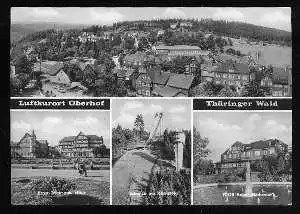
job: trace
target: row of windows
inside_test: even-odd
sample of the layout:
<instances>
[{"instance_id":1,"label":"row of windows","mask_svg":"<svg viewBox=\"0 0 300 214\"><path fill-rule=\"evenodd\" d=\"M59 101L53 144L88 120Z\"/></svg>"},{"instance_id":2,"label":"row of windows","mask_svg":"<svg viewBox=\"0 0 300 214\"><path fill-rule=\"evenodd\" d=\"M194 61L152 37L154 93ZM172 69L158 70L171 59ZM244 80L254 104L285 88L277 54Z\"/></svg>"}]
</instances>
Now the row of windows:
<instances>
[{"instance_id":1,"label":"row of windows","mask_svg":"<svg viewBox=\"0 0 300 214\"><path fill-rule=\"evenodd\" d=\"M272 81L268 79L269 80L261 80L261 85L264 86L272 86Z\"/></svg>"},{"instance_id":2,"label":"row of windows","mask_svg":"<svg viewBox=\"0 0 300 214\"><path fill-rule=\"evenodd\" d=\"M148 90L143 89L139 89L138 91L138 95L139 94L147 96L150 96L150 91Z\"/></svg>"},{"instance_id":3,"label":"row of windows","mask_svg":"<svg viewBox=\"0 0 300 214\"><path fill-rule=\"evenodd\" d=\"M143 87L141 86L147 87L151 87L150 83L146 83L142 81L137 81L137 86Z\"/></svg>"},{"instance_id":4,"label":"row of windows","mask_svg":"<svg viewBox=\"0 0 300 214\"><path fill-rule=\"evenodd\" d=\"M224 74L219 73L215 73L215 77L220 78L236 79L244 80L246 81L248 80L248 76L246 75L232 74L222 73Z\"/></svg>"},{"instance_id":5,"label":"row of windows","mask_svg":"<svg viewBox=\"0 0 300 214\"><path fill-rule=\"evenodd\" d=\"M222 164L221 167L224 168L240 167L244 167L245 165L245 163L225 163L227 164Z\"/></svg>"},{"instance_id":6,"label":"row of windows","mask_svg":"<svg viewBox=\"0 0 300 214\"><path fill-rule=\"evenodd\" d=\"M257 156L268 155L274 153L274 151L272 150L266 150L262 151L254 151L242 152L238 154L232 154L224 155L223 158L226 159L233 159L243 157L250 157Z\"/></svg>"},{"instance_id":7,"label":"row of windows","mask_svg":"<svg viewBox=\"0 0 300 214\"><path fill-rule=\"evenodd\" d=\"M278 91L273 91L272 94L275 98L276 97L288 96L290 94L288 92Z\"/></svg>"},{"instance_id":8,"label":"row of windows","mask_svg":"<svg viewBox=\"0 0 300 214\"><path fill-rule=\"evenodd\" d=\"M178 55L191 54L198 54L202 53L198 50L170 50L170 54L174 55Z\"/></svg>"}]
</instances>

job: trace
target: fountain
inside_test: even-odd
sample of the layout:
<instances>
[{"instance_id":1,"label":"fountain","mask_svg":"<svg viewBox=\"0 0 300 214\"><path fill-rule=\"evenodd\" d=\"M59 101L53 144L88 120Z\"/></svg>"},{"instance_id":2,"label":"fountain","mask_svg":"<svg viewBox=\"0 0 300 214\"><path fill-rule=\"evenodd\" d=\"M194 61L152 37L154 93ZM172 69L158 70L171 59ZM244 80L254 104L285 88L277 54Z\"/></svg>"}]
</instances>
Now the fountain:
<instances>
[{"instance_id":1,"label":"fountain","mask_svg":"<svg viewBox=\"0 0 300 214\"><path fill-rule=\"evenodd\" d=\"M251 177L250 166L250 162L247 162L246 165L246 182L245 195L243 196L248 197L252 197L253 194L252 189L253 186L251 182Z\"/></svg>"}]
</instances>

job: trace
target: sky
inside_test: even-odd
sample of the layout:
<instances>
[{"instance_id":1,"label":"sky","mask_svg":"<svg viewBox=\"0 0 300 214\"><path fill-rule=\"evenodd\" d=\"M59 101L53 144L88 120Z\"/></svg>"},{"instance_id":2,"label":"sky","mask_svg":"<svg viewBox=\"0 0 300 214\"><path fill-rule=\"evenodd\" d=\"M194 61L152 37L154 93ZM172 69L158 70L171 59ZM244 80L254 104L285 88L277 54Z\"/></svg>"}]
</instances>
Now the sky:
<instances>
[{"instance_id":1,"label":"sky","mask_svg":"<svg viewBox=\"0 0 300 214\"><path fill-rule=\"evenodd\" d=\"M292 112L275 112L206 112L194 112L194 125L200 133L202 137L207 137L209 140L208 148L212 151L208 158L213 160L215 162L220 160L220 155L235 142L239 141L247 144L259 140L278 138L288 145L292 144Z\"/></svg>"},{"instance_id":2,"label":"sky","mask_svg":"<svg viewBox=\"0 0 300 214\"><path fill-rule=\"evenodd\" d=\"M77 7L32 7L28 8L24 7L11 7L11 19L12 23L19 22L33 22L37 21L41 22L57 22L77 24L90 24L109 25L115 22L121 21L146 20L157 18L205 18L220 19L232 21L240 21L252 24L275 28L284 30L291 31L291 9L288 7L134 7L112 7L108 8L104 7L83 8Z\"/></svg>"},{"instance_id":3,"label":"sky","mask_svg":"<svg viewBox=\"0 0 300 214\"><path fill-rule=\"evenodd\" d=\"M138 113L139 114L143 114L144 121L146 130L149 131L153 130L154 125L155 121L154 117L156 112L163 112L164 114L162 121L162 131L166 129L178 131L185 130L191 130L191 100L183 99L174 99L170 100L164 99L141 99L137 100L123 99L117 100L112 100L112 126L116 128L118 124L124 128L128 128L132 129L134 126L134 121Z\"/></svg>"},{"instance_id":4,"label":"sky","mask_svg":"<svg viewBox=\"0 0 300 214\"><path fill-rule=\"evenodd\" d=\"M26 132L32 133L33 128L35 133L38 140L47 140L50 146L58 145L59 140L67 136L75 136L81 131L87 135L92 135L103 136L104 144L108 147L110 147L110 143L109 138L110 137L109 124L110 115L108 111L106 112L102 111L11 111L11 140L17 142L23 137Z\"/></svg>"}]
</instances>

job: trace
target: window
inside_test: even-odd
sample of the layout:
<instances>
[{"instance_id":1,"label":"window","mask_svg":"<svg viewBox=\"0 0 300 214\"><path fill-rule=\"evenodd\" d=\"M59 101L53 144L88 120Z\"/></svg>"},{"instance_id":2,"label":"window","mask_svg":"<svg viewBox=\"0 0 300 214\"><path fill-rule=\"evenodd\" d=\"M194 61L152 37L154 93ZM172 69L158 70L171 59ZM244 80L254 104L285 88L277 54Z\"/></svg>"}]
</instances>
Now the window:
<instances>
[{"instance_id":1,"label":"window","mask_svg":"<svg viewBox=\"0 0 300 214\"><path fill-rule=\"evenodd\" d=\"M255 156L260 156L260 151L255 151Z\"/></svg>"}]
</instances>

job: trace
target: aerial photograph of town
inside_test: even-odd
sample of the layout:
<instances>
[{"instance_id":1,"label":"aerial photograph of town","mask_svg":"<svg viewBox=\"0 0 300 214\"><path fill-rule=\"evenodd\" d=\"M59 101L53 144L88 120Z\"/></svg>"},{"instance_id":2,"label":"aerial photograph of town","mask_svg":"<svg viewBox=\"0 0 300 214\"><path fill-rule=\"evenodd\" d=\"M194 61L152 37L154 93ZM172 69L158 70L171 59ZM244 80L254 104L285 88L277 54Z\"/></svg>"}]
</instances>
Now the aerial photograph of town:
<instances>
[{"instance_id":1,"label":"aerial photograph of town","mask_svg":"<svg viewBox=\"0 0 300 214\"><path fill-rule=\"evenodd\" d=\"M291 9L287 7L212 7L183 7L177 8L153 7L123 8L79 7L11 7L10 47L10 97L292 97L292 52Z\"/></svg>"},{"instance_id":2,"label":"aerial photograph of town","mask_svg":"<svg viewBox=\"0 0 300 214\"><path fill-rule=\"evenodd\" d=\"M11 140L10 144L11 152L11 205L110 205L110 124L108 112L90 111L19 111L13 110L11 113Z\"/></svg>"},{"instance_id":3,"label":"aerial photograph of town","mask_svg":"<svg viewBox=\"0 0 300 214\"><path fill-rule=\"evenodd\" d=\"M292 112L250 112L200 112L194 112L193 143L193 205L292 205Z\"/></svg>"},{"instance_id":4,"label":"aerial photograph of town","mask_svg":"<svg viewBox=\"0 0 300 214\"><path fill-rule=\"evenodd\" d=\"M173 100L159 99L152 100L146 99L133 100L129 99L123 99L119 100L113 100L112 107L112 194L112 205L191 205L191 107L191 101L186 99L177 99Z\"/></svg>"}]
</instances>

